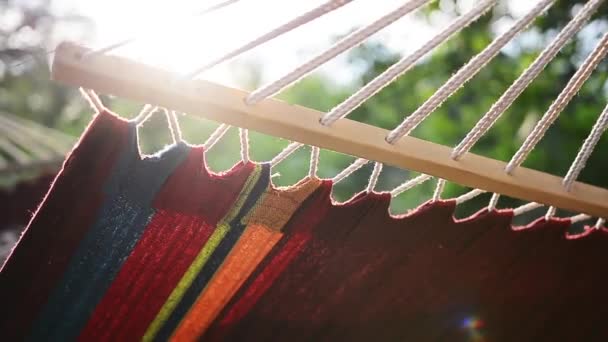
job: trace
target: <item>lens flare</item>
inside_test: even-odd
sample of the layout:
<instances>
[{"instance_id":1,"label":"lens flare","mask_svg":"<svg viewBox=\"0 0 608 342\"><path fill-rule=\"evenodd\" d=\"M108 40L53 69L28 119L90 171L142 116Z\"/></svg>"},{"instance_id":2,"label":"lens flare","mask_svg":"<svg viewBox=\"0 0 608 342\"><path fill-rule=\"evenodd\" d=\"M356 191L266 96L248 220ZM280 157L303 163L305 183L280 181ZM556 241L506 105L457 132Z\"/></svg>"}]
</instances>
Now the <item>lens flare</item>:
<instances>
[{"instance_id":1,"label":"lens flare","mask_svg":"<svg viewBox=\"0 0 608 342\"><path fill-rule=\"evenodd\" d=\"M484 327L484 322L479 317L473 316L469 316L462 321L462 328L468 331L470 339L470 341L477 342L482 342L486 340L483 337L481 329Z\"/></svg>"}]
</instances>

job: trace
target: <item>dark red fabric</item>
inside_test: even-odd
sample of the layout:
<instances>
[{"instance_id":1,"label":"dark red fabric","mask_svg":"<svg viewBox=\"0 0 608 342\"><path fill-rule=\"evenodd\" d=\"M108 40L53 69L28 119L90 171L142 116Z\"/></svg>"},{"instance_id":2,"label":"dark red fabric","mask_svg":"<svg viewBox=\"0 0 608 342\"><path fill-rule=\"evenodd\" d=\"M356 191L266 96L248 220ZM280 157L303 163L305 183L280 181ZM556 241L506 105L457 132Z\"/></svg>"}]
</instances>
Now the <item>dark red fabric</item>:
<instances>
[{"instance_id":1,"label":"dark red fabric","mask_svg":"<svg viewBox=\"0 0 608 342\"><path fill-rule=\"evenodd\" d=\"M141 238L124 264L111 286L98 305L79 338L83 341L98 340L114 340L133 341L141 339L147 328L213 231L217 224L235 202L245 182L253 170L254 165L240 163L224 174L209 174L205 166L203 147L194 147L185 162L181 164L169 178L155 199L153 206L156 212Z\"/></svg>"},{"instance_id":2,"label":"dark red fabric","mask_svg":"<svg viewBox=\"0 0 608 342\"><path fill-rule=\"evenodd\" d=\"M608 329L602 320L608 312L607 276L602 273L608 265L608 258L602 257L608 242L608 233L599 230L570 241L566 236L569 220L538 221L517 231L510 227L511 211L490 212L482 211L467 220L453 220L454 202L439 202L426 204L409 216L397 219L387 215L390 196L373 194L364 197L338 211L330 210L316 227L309 228L312 233L310 240L279 275L275 275L256 301L236 315L232 314L243 300L243 294L255 290L255 283L248 279L249 289L239 289L240 300L232 301L203 339L250 340L334 340L475 341L608 341Z\"/></svg>"},{"instance_id":3,"label":"dark red fabric","mask_svg":"<svg viewBox=\"0 0 608 342\"><path fill-rule=\"evenodd\" d=\"M55 177L57 173L45 173L33 179L20 182L14 188L6 189L0 189L0 224L0 230L14 226L21 228L25 226L30 220L34 212L44 197Z\"/></svg>"},{"instance_id":4,"label":"dark red fabric","mask_svg":"<svg viewBox=\"0 0 608 342\"><path fill-rule=\"evenodd\" d=\"M232 298L228 305L224 308L206 334L204 340L221 340L226 338L226 333L230 332L235 325L242 320L249 311L290 263L302 250L310 240L312 236L311 230L326 216L328 210L332 208L331 199L331 182L325 180L307 199L294 214L287 225L282 229L283 235L247 280Z\"/></svg>"},{"instance_id":5,"label":"dark red fabric","mask_svg":"<svg viewBox=\"0 0 608 342\"><path fill-rule=\"evenodd\" d=\"M46 197L15 248L0 273L0 329L3 339L9 341L22 340L32 320L38 313L55 284L62 275L71 256L82 238L95 219L98 208L103 199L103 184L131 133L129 123L108 112L104 112L96 116L64 164ZM66 206L72 210L66 211Z\"/></svg>"}]
</instances>

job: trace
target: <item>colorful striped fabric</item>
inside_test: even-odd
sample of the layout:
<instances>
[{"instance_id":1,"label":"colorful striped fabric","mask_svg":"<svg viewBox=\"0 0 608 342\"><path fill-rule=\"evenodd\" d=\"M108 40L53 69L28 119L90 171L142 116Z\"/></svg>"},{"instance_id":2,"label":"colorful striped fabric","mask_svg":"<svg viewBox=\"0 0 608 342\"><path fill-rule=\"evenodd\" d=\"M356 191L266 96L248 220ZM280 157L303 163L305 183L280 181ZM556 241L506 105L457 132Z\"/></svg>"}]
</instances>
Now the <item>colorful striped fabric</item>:
<instances>
[{"instance_id":1,"label":"colorful striped fabric","mask_svg":"<svg viewBox=\"0 0 608 342\"><path fill-rule=\"evenodd\" d=\"M239 238L246 225L244 219L266 189L269 184L269 164L256 165L252 174L246 182L235 204L218 225L209 239L197 256L163 306L145 334L143 340L159 340L163 341L169 338L179 323L181 319L188 311L200 293L205 287L232 247Z\"/></svg>"},{"instance_id":2,"label":"colorful striped fabric","mask_svg":"<svg viewBox=\"0 0 608 342\"><path fill-rule=\"evenodd\" d=\"M205 167L204 150L199 147L194 147L187 160L179 166L160 191L152 206L156 212L149 225L100 303L80 336L80 340L136 340L141 338L152 321L198 253L208 240L220 219L225 215L236 200L245 182L253 170L253 164L238 164L227 172L221 175L210 174Z\"/></svg>"},{"instance_id":3,"label":"colorful striped fabric","mask_svg":"<svg viewBox=\"0 0 608 342\"><path fill-rule=\"evenodd\" d=\"M178 142L153 156L142 157L138 150L136 125L107 112L97 115L67 160L0 275L0 339L8 341L138 341L250 340L279 341L343 340L470 341L608 340L605 325L608 279L602 270L608 266L604 253L608 238L608 229L587 227L581 234L568 235L569 219L540 219L524 227L511 227L512 211L481 211L465 220L454 220L455 201L432 201L406 215L397 218L389 215L390 194L362 193L342 205L331 202L332 181L307 178L290 188L274 188L270 181L270 164L239 163L221 175L207 171L204 148Z\"/></svg>"},{"instance_id":4,"label":"colorful striped fabric","mask_svg":"<svg viewBox=\"0 0 608 342\"><path fill-rule=\"evenodd\" d=\"M187 155L189 148L186 144L173 145L156 155L144 158L140 157L136 139L131 139L104 187L107 198L102 205L96 221L80 243L63 277L48 300L32 330L32 339L37 340L47 339L60 341L73 340L77 337L95 308L139 239L154 213L151 204L158 191L167 178Z\"/></svg>"},{"instance_id":5,"label":"colorful striped fabric","mask_svg":"<svg viewBox=\"0 0 608 342\"><path fill-rule=\"evenodd\" d=\"M389 196L370 194L348 203L340 214L327 212L297 252L286 246L273 250L233 298L203 337L205 341L244 340L284 341L339 340L356 341L383 340L424 341L605 341L608 333L602 320L608 295L603 289L608 285L608 277L599 271L608 265L608 260L600 257L608 241L606 228L598 231L588 227L584 236L571 236L566 233L570 222L564 219L539 220L517 230L510 227L512 211L480 212L466 220L453 220L455 203L451 201L428 203L410 214L397 219L387 215ZM281 253L290 255L289 260L281 262Z\"/></svg>"},{"instance_id":6,"label":"colorful striped fabric","mask_svg":"<svg viewBox=\"0 0 608 342\"><path fill-rule=\"evenodd\" d=\"M83 238L94 223L102 204L106 198L103 188L104 183L116 164L128 141L134 137L135 127L108 112L102 112L96 116L64 164L40 207L35 214L14 250L0 272L0 328L3 334L2 339L9 341L24 340L31 330L31 324L64 274L68 264Z\"/></svg>"},{"instance_id":7,"label":"colorful striped fabric","mask_svg":"<svg viewBox=\"0 0 608 342\"><path fill-rule=\"evenodd\" d=\"M188 340L193 336L201 336L212 321L246 279L282 236L281 230L304 200L314 192L320 186L321 180L307 178L294 186L286 189L275 189L269 186L248 219L248 224L241 237L225 260L221 267L214 276L213 281L206 287L173 335L172 340Z\"/></svg>"}]
</instances>

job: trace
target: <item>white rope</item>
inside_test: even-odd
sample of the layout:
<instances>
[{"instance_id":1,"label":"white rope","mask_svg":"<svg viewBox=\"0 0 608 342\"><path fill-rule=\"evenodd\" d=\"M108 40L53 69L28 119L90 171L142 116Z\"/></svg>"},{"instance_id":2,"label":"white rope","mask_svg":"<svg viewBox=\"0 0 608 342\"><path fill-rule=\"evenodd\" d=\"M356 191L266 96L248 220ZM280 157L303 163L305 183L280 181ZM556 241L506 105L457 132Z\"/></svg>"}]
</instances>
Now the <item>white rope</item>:
<instances>
[{"instance_id":1,"label":"white rope","mask_svg":"<svg viewBox=\"0 0 608 342\"><path fill-rule=\"evenodd\" d=\"M530 202L514 209L513 210L513 216L517 216L533 210L535 209L543 206L543 204L538 203L534 202Z\"/></svg>"},{"instance_id":2,"label":"white rope","mask_svg":"<svg viewBox=\"0 0 608 342\"><path fill-rule=\"evenodd\" d=\"M491 127L504 112L524 90L540 73L544 68L555 56L574 34L580 30L583 25L598 7L603 0L590 0L576 15L559 33L555 39L547 46L533 62L492 106L488 112L480 119L474 127L452 152L452 158L457 160L469 151L472 147Z\"/></svg>"},{"instance_id":3,"label":"white rope","mask_svg":"<svg viewBox=\"0 0 608 342\"><path fill-rule=\"evenodd\" d=\"M230 125L225 124L221 124L216 128L205 142L203 145L203 147L205 151L209 151L227 132L231 127Z\"/></svg>"},{"instance_id":4,"label":"white rope","mask_svg":"<svg viewBox=\"0 0 608 342\"><path fill-rule=\"evenodd\" d=\"M599 230L600 229L602 228L606 221L604 218L599 218L594 226L594 228Z\"/></svg>"},{"instance_id":5,"label":"white rope","mask_svg":"<svg viewBox=\"0 0 608 342\"><path fill-rule=\"evenodd\" d=\"M317 178L318 169L319 161L319 155L320 151L319 147L313 146L311 148L310 164L309 171L309 177L312 178Z\"/></svg>"},{"instance_id":6,"label":"white rope","mask_svg":"<svg viewBox=\"0 0 608 342\"><path fill-rule=\"evenodd\" d=\"M305 13L265 34L216 60L209 63L187 75L186 79L192 79L202 72L216 65L234 57L259 45L309 22L352 1L353 0L331 0L314 9ZM271 165L276 165L300 147L303 145L296 143L292 143L271 161ZM245 162L249 160L249 146L247 134L243 129L240 129L241 149L242 160ZM222 134L218 135L217 139L221 138L225 132L225 130ZM299 144L296 146L293 144Z\"/></svg>"},{"instance_id":7,"label":"white rope","mask_svg":"<svg viewBox=\"0 0 608 342\"><path fill-rule=\"evenodd\" d=\"M340 54L358 45L382 29L431 0L411 0L389 13L385 15L368 25L350 34L326 50L297 67L287 74L251 93L246 99L246 104L254 104L264 99L274 95L290 85L298 81L319 67Z\"/></svg>"},{"instance_id":8,"label":"white rope","mask_svg":"<svg viewBox=\"0 0 608 342\"><path fill-rule=\"evenodd\" d=\"M81 56L82 59L86 59L90 58L107 53L132 43L139 39L144 38L141 36L151 36L157 33L156 29L151 31L145 31L145 34L131 37L127 38L123 40L101 48L89 51ZM195 14L197 16L204 15L232 4L237 2L240 0L226 0L226 1L213 5ZM176 20L175 22L178 24L183 24L186 20ZM188 14L188 18L192 15Z\"/></svg>"},{"instance_id":9,"label":"white rope","mask_svg":"<svg viewBox=\"0 0 608 342\"><path fill-rule=\"evenodd\" d=\"M510 174L513 170L521 165L543 136L565 107L575 95L597 66L601 60L605 57L608 50L608 32L601 39L593 50L587 57L556 99L538 122L519 149L510 160L506 167L506 172Z\"/></svg>"},{"instance_id":10,"label":"white rope","mask_svg":"<svg viewBox=\"0 0 608 342\"><path fill-rule=\"evenodd\" d=\"M91 107L96 113L100 113L105 110L105 108L102 102L98 96L93 90L80 87L79 90L81 94L89 104Z\"/></svg>"},{"instance_id":11,"label":"white rope","mask_svg":"<svg viewBox=\"0 0 608 342\"><path fill-rule=\"evenodd\" d=\"M382 170L383 168L383 164L379 162L375 162L374 165L373 170L370 176L367 187L366 188L366 192L369 193L373 192L375 188Z\"/></svg>"},{"instance_id":12,"label":"white rope","mask_svg":"<svg viewBox=\"0 0 608 342\"><path fill-rule=\"evenodd\" d=\"M408 190L414 187L423 183L432 178L432 176L424 174L422 174L418 176L407 181L403 183L399 186L395 188L390 192L392 197L395 197Z\"/></svg>"},{"instance_id":13,"label":"white rope","mask_svg":"<svg viewBox=\"0 0 608 342\"><path fill-rule=\"evenodd\" d=\"M550 206L545 215L545 220L549 221L548 220L555 216L557 208L553 206Z\"/></svg>"},{"instance_id":14,"label":"white rope","mask_svg":"<svg viewBox=\"0 0 608 342\"><path fill-rule=\"evenodd\" d=\"M248 130L243 128L239 128L239 132L241 148L241 157L242 161L246 164L250 161L249 148L249 143Z\"/></svg>"},{"instance_id":15,"label":"white rope","mask_svg":"<svg viewBox=\"0 0 608 342\"><path fill-rule=\"evenodd\" d=\"M152 105L148 104L146 104L140 111L131 121L134 122L139 125L140 124L144 121L144 119L148 117L150 113L154 108Z\"/></svg>"},{"instance_id":16,"label":"white rope","mask_svg":"<svg viewBox=\"0 0 608 342\"><path fill-rule=\"evenodd\" d=\"M608 128L608 105L607 105L594 125L591 132L584 142L569 170L563 180L563 184L567 192L570 191L572 186L585 166L587 161L594 149L604 131Z\"/></svg>"},{"instance_id":17,"label":"white rope","mask_svg":"<svg viewBox=\"0 0 608 342\"><path fill-rule=\"evenodd\" d=\"M339 119L345 117L367 100L407 71L421 58L437 46L481 16L495 4L497 0L483 0L470 11L454 20L442 31L427 42L413 53L403 58L360 89L343 102L338 105L322 117L320 121L323 125L329 125Z\"/></svg>"},{"instance_id":18,"label":"white rope","mask_svg":"<svg viewBox=\"0 0 608 342\"><path fill-rule=\"evenodd\" d=\"M512 173L514 169L520 166L544 135L550 126L557 118L561 112L578 91L599 63L605 56L608 51L608 32L600 40L592 52L587 57L552 104L547 111L538 122L519 149L510 160L505 169L508 174ZM488 206L489 210L493 208L501 195L494 193Z\"/></svg>"},{"instance_id":19,"label":"white rope","mask_svg":"<svg viewBox=\"0 0 608 342\"><path fill-rule=\"evenodd\" d=\"M528 27L533 20L539 16L555 1L553 0L541 0L523 17L516 22L511 28L492 41L484 50L472 58L462 67L428 99L415 111L410 115L397 127L389 133L386 140L390 143L398 141L402 136L410 134L420 123L440 106L449 97L457 90L473 77L499 53L501 49L519 33Z\"/></svg>"},{"instance_id":20,"label":"white rope","mask_svg":"<svg viewBox=\"0 0 608 342\"><path fill-rule=\"evenodd\" d=\"M493 193L488 204L488 211L492 211L496 209L496 206L500 197L500 194L496 193Z\"/></svg>"},{"instance_id":21,"label":"white rope","mask_svg":"<svg viewBox=\"0 0 608 342\"><path fill-rule=\"evenodd\" d=\"M446 183L445 179L439 178L438 177L435 189L433 194L432 199L433 202L441 200L441 194L442 194L445 187Z\"/></svg>"},{"instance_id":22,"label":"white rope","mask_svg":"<svg viewBox=\"0 0 608 342\"><path fill-rule=\"evenodd\" d=\"M275 166L284 160L290 155L303 146L303 144L296 142L292 142L284 149L278 154L270 161L271 166Z\"/></svg>"},{"instance_id":23,"label":"white rope","mask_svg":"<svg viewBox=\"0 0 608 342\"><path fill-rule=\"evenodd\" d=\"M474 189L460 196L455 199L456 204L459 205L476 197L481 194L485 193L486 191L479 189Z\"/></svg>"},{"instance_id":24,"label":"white rope","mask_svg":"<svg viewBox=\"0 0 608 342\"><path fill-rule=\"evenodd\" d=\"M332 181L335 184L341 181L360 168L365 165L369 162L367 159L361 158L357 158L354 162L344 169L333 178Z\"/></svg>"},{"instance_id":25,"label":"white rope","mask_svg":"<svg viewBox=\"0 0 608 342\"><path fill-rule=\"evenodd\" d=\"M592 218L590 216L586 214L577 214L579 215L575 215L568 218L572 224L584 221Z\"/></svg>"},{"instance_id":26,"label":"white rope","mask_svg":"<svg viewBox=\"0 0 608 342\"><path fill-rule=\"evenodd\" d=\"M201 67L190 73L185 77L190 78L194 78L203 72L217 65L225 62L252 49L307 23L316 19L347 4L353 0L331 0L277 27L249 42L212 61L207 63Z\"/></svg>"},{"instance_id":27,"label":"white rope","mask_svg":"<svg viewBox=\"0 0 608 342\"><path fill-rule=\"evenodd\" d=\"M174 111L170 111L166 109L165 110L165 114L168 121L170 133L173 141L173 143L178 143L183 141L181 130L179 124L177 117L177 113Z\"/></svg>"}]
</instances>

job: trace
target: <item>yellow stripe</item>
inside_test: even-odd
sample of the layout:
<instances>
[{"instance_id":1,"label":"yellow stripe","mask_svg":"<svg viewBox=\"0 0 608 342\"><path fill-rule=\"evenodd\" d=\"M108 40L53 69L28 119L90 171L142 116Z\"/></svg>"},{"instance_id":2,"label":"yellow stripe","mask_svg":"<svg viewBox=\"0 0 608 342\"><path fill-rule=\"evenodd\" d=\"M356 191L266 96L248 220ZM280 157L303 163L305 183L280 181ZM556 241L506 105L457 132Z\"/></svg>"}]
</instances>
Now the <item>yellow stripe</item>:
<instances>
[{"instance_id":1,"label":"yellow stripe","mask_svg":"<svg viewBox=\"0 0 608 342\"><path fill-rule=\"evenodd\" d=\"M247 180L234 205L221 221L210 237L180 280L146 331L142 339L144 341L152 341L160 329L165 323L183 297L186 291L191 285L193 281L208 260L210 256L230 229L229 222L237 216L245 201L260 177L260 166L256 165L250 176Z\"/></svg>"}]
</instances>

